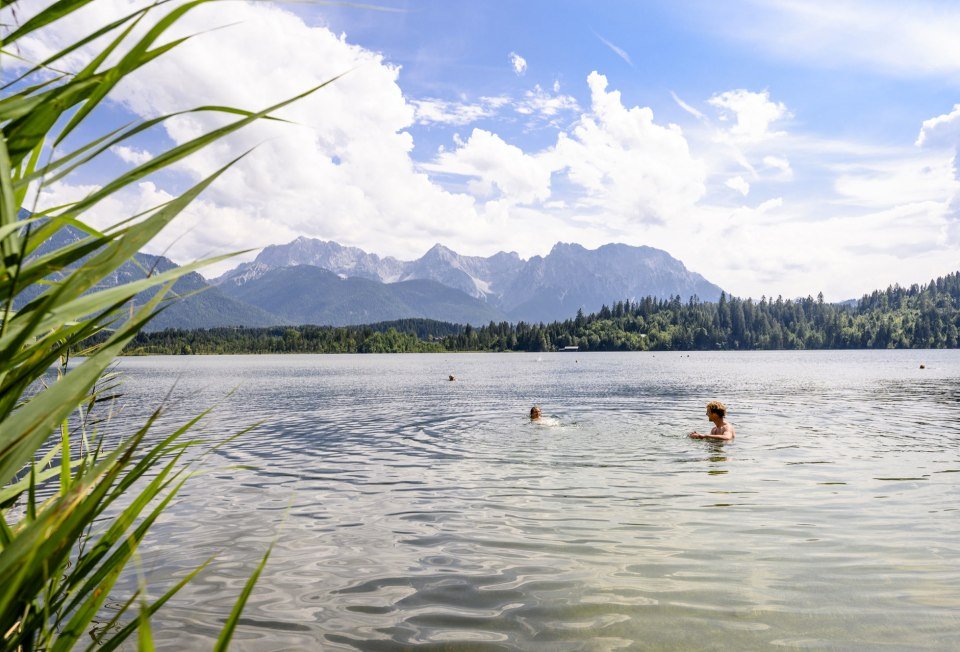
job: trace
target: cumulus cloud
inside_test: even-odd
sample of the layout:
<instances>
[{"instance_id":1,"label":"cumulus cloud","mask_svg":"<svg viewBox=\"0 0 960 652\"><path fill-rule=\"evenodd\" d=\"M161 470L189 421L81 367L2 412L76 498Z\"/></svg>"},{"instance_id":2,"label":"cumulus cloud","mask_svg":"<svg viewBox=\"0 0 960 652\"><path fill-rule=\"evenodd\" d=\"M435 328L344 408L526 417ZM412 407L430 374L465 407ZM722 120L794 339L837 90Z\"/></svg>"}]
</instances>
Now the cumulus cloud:
<instances>
[{"instance_id":1,"label":"cumulus cloud","mask_svg":"<svg viewBox=\"0 0 960 652\"><path fill-rule=\"evenodd\" d=\"M587 78L591 93L591 112L582 116L570 133L561 133L556 146L557 167L566 171L567 179L584 192L579 199L580 206L598 208L629 223L665 222L696 203L705 192L703 163L692 156L681 129L675 125L662 126L655 123L652 110L645 107L624 107L619 91L607 91L607 78L593 71Z\"/></svg>"},{"instance_id":2,"label":"cumulus cloud","mask_svg":"<svg viewBox=\"0 0 960 652\"><path fill-rule=\"evenodd\" d=\"M149 161L154 157L148 150L142 150L132 147L121 145L110 147L110 151L112 152L125 162L135 165L140 165Z\"/></svg>"},{"instance_id":3,"label":"cumulus cloud","mask_svg":"<svg viewBox=\"0 0 960 652\"><path fill-rule=\"evenodd\" d=\"M434 162L423 167L435 174L453 175L470 178L467 187L479 200L494 196L499 189L498 206L538 203L543 211L554 211L580 225L594 225L597 236L605 232L606 241L632 230L635 236L643 229L673 224L685 218L704 193L705 166L691 154L681 129L675 125L658 125L650 108L624 106L619 91L607 91L607 78L594 71L587 80L591 93L591 106L568 129L560 132L555 145L535 153L527 153L485 130L475 129L466 142L458 141L453 151L441 151ZM558 191L553 188L552 179L555 174L562 182Z\"/></svg>"},{"instance_id":4,"label":"cumulus cloud","mask_svg":"<svg viewBox=\"0 0 960 652\"><path fill-rule=\"evenodd\" d=\"M419 255L425 243L446 240L475 228L481 235L488 228L470 195L449 192L430 180L411 158L412 138L407 130L414 122L417 108L406 101L397 82L398 70L377 54L354 45L323 27L308 26L295 14L273 5L246 3L211 3L189 12L172 36L208 31L210 25L232 23L229 28L201 34L140 70L117 88L114 98L136 114L146 118L204 103L260 109L347 71L347 75L278 114L295 124L261 122L182 162L176 169L189 178L199 179L253 146L257 149L222 176L204 196L206 226L196 210L177 227L192 231L174 245L170 256L182 261L210 253L207 243L220 233L221 249L230 247L236 233L245 248L275 243L294 233L368 246L390 232L389 246L393 255ZM100 0L84 8L69 25L56 24L36 38L21 41L24 54L36 56L56 43L93 30L107 19L128 13L133 5L125 0ZM175 144L223 124L223 117L190 114L165 123L166 134Z\"/></svg>"},{"instance_id":5,"label":"cumulus cloud","mask_svg":"<svg viewBox=\"0 0 960 652\"><path fill-rule=\"evenodd\" d=\"M200 104L224 104L257 110L340 73L353 72L279 114L293 124L264 122L179 164L175 182L196 181L253 146L257 149L225 173L150 250L183 261L207 255L289 241L300 235L335 240L384 255L413 258L438 241L465 253L486 255L508 247L526 256L545 253L555 240L576 241L591 247L614 241L662 247L721 286L741 294L800 294L822 289L831 298L847 298L864 288L929 278L928 269L955 270L960 262L960 196L953 157L960 109L924 122L917 139L924 149L869 146L780 131L788 108L767 94L738 90L716 93L707 102L709 117L676 97L684 128L656 118L650 107L628 104L597 71L588 76L589 106L582 106L556 84L511 97L409 99L403 94L399 70L382 57L280 7L256 3L211 3L190 13L177 35L208 30L211 25L238 23L197 37L141 70L115 94L122 106L144 118ZM485 124L426 162L413 157L417 125L459 126L486 119L493 124L527 123L554 130L534 148L525 147L523 136ZM36 58L132 8L127 0L95 0L68 26L57 25L21 42L22 54ZM168 200L176 189L167 177L143 181L96 207L90 218L101 227ZM221 124L224 119L202 114L169 121L163 136L176 144ZM44 189L43 203L53 206L88 194L94 187L60 182ZM709 244L721 240L736 244L736 255L717 260ZM151 153L128 145L113 153L130 164ZM805 182L779 186L774 199L765 184L793 178ZM727 189L759 198L750 206ZM71 65L83 64L82 51Z\"/></svg>"},{"instance_id":6,"label":"cumulus cloud","mask_svg":"<svg viewBox=\"0 0 960 652\"><path fill-rule=\"evenodd\" d=\"M767 90L760 93L739 89L724 92L709 98L708 103L720 110L721 120L735 120L735 124L725 130L726 134L736 140L754 143L761 141L774 134L769 131L770 124L789 115L784 103L771 101Z\"/></svg>"},{"instance_id":7,"label":"cumulus cloud","mask_svg":"<svg viewBox=\"0 0 960 652\"><path fill-rule=\"evenodd\" d=\"M511 52L509 55L509 59L513 68L515 73L519 76L522 76L527 71L527 63L524 58L515 52Z\"/></svg>"},{"instance_id":8,"label":"cumulus cloud","mask_svg":"<svg viewBox=\"0 0 960 652\"><path fill-rule=\"evenodd\" d=\"M944 216L945 226L944 231L949 242L956 246L960 246L960 170L956 169L960 153L960 104L956 104L951 112L924 121L915 144L928 150L944 149L952 153L953 157L949 162L949 173L952 178L953 188L946 205ZM945 181L947 164L943 161L940 175L941 181Z\"/></svg>"},{"instance_id":9,"label":"cumulus cloud","mask_svg":"<svg viewBox=\"0 0 960 652\"><path fill-rule=\"evenodd\" d=\"M918 147L946 145L952 147L960 146L960 104L956 104L951 112L925 120L922 125L915 143Z\"/></svg>"},{"instance_id":10,"label":"cumulus cloud","mask_svg":"<svg viewBox=\"0 0 960 652\"><path fill-rule=\"evenodd\" d=\"M726 186L740 193L741 195L746 196L750 190L750 184L741 176L737 176L727 180L725 183Z\"/></svg>"},{"instance_id":11,"label":"cumulus cloud","mask_svg":"<svg viewBox=\"0 0 960 652\"><path fill-rule=\"evenodd\" d=\"M437 172L475 177L481 182L471 185L471 191L483 197L491 196L493 186L499 188L504 199L512 203L530 203L547 199L550 194L550 166L541 158L525 154L520 148L507 143L497 135L481 129L474 129L468 140L454 151L441 153L435 164L424 167Z\"/></svg>"}]
</instances>

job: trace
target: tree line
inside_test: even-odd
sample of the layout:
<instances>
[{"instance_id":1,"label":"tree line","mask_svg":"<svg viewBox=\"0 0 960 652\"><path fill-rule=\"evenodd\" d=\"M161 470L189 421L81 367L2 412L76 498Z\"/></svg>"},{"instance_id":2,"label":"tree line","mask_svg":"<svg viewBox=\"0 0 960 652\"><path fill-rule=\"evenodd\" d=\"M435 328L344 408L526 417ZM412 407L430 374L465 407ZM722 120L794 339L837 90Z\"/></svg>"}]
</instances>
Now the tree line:
<instances>
[{"instance_id":1,"label":"tree line","mask_svg":"<svg viewBox=\"0 0 960 652\"><path fill-rule=\"evenodd\" d=\"M493 322L481 327L463 326L425 319L408 319L361 326L313 326L258 328L220 328L200 330L172 330L139 334L127 349L127 354L326 353L475 351L552 351L574 346L584 351L646 351L820 349L960 348L960 273L953 273L925 284L903 287L896 285L866 295L857 301L840 304L824 302L822 294L795 300L763 297L758 301L721 295L718 302L703 302L694 296L684 302L680 297L618 301L586 316L581 310L573 319L549 323Z\"/></svg>"}]
</instances>

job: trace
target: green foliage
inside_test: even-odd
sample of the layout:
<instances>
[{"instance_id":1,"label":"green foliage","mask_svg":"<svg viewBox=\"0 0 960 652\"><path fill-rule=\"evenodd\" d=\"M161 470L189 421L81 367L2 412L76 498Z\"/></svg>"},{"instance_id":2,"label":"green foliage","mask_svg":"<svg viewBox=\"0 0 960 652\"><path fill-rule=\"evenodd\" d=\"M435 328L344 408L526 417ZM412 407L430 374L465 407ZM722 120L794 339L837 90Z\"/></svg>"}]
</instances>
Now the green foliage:
<instances>
[{"instance_id":1,"label":"green foliage","mask_svg":"<svg viewBox=\"0 0 960 652\"><path fill-rule=\"evenodd\" d=\"M867 295L854 305L829 304L822 297L791 300L761 298L760 302L723 295L717 303L703 303L693 298L684 303L677 297L667 300L648 297L640 301L618 302L594 314L551 324L490 324L482 328L463 332L444 341L446 348L457 350L550 350L572 345L588 351L806 349L895 348L957 348L960 343L960 273L953 273L922 286L916 285L906 289L896 286Z\"/></svg>"},{"instance_id":2,"label":"green foliage","mask_svg":"<svg viewBox=\"0 0 960 652\"><path fill-rule=\"evenodd\" d=\"M223 328L190 330L170 329L161 332L139 333L124 352L131 355L192 354L288 353L352 353L365 352L386 353L409 352L439 352L445 350L439 339L461 332L461 326L425 319L406 319L363 326L341 327L311 326L259 328Z\"/></svg>"},{"instance_id":3,"label":"green foliage","mask_svg":"<svg viewBox=\"0 0 960 652\"><path fill-rule=\"evenodd\" d=\"M915 348L960 348L960 273L953 273L922 286L893 287L867 295L854 305L824 303L821 296L796 300L740 299L722 294L718 303L703 303L693 298L684 303L677 297L667 300L648 297L640 301L622 301L588 316L580 312L574 319L546 324L494 322L479 328L420 319L402 320L365 326L337 327L308 326L266 329L245 328L200 330L174 330L138 335L124 352L129 354L214 353L334 353L434 351L553 351L572 345L587 351Z\"/></svg>"},{"instance_id":4,"label":"green foliage","mask_svg":"<svg viewBox=\"0 0 960 652\"><path fill-rule=\"evenodd\" d=\"M206 0L193 0L163 13L163 1L127 15L70 45L4 86L0 102L0 400L0 630L4 650L73 649L101 615L101 608L147 532L191 474L191 466L181 461L186 450L203 443L182 438L200 417L163 436L150 432L158 412L137 432L107 441L95 428L100 404L111 392L110 364L159 310L174 283L211 260L158 271L106 288L105 283L230 165L165 204L100 232L83 223L84 212L118 191L293 101L288 101L256 113L224 107L199 107L192 111L219 112L235 118L225 126L177 146L111 180L81 200L46 212L28 212L22 207L31 186L43 186L81 168L109 148L165 121L170 115L116 129L64 154L64 139L84 123L122 78L186 40L157 44L181 16ZM94 643L113 650L137 630L140 648L152 649L148 618L193 576L193 572L152 604L140 590L123 604L103 630L115 633ZM10 57L18 39L54 21L66 20L89 0L59 0L6 33L2 54ZM111 40L76 74L56 73L51 65L102 37ZM81 234L55 246L49 246L70 228ZM235 624L249 591L248 586L229 621ZM141 609L137 618L126 613L135 602ZM225 646L233 629L226 629L218 645ZM146 29L134 38L137 25Z\"/></svg>"}]
</instances>

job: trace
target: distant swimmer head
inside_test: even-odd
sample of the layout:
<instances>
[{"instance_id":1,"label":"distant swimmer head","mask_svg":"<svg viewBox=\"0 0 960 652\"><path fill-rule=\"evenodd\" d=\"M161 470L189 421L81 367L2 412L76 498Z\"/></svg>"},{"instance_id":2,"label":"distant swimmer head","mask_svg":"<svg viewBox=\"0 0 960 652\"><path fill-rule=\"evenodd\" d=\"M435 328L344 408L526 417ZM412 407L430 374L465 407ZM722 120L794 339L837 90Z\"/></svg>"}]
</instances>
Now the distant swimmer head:
<instances>
[{"instance_id":1,"label":"distant swimmer head","mask_svg":"<svg viewBox=\"0 0 960 652\"><path fill-rule=\"evenodd\" d=\"M533 406L530 410L530 420L536 420L541 418L541 409L537 406Z\"/></svg>"},{"instance_id":2,"label":"distant swimmer head","mask_svg":"<svg viewBox=\"0 0 960 652\"><path fill-rule=\"evenodd\" d=\"M449 375L449 381L455 381L456 379L456 378L453 374Z\"/></svg>"},{"instance_id":3,"label":"distant swimmer head","mask_svg":"<svg viewBox=\"0 0 960 652\"><path fill-rule=\"evenodd\" d=\"M723 403L719 401L711 401L706 405L707 415L709 416L712 414L717 415L721 419L725 418L726 413L727 409Z\"/></svg>"}]
</instances>

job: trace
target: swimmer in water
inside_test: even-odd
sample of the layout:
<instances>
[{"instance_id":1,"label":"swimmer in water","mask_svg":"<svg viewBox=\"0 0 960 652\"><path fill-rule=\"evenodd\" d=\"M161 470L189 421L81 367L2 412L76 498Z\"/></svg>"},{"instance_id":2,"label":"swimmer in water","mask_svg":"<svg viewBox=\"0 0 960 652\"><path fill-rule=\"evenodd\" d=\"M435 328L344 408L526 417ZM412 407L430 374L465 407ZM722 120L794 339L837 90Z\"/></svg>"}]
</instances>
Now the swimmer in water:
<instances>
[{"instance_id":1,"label":"swimmer in water","mask_svg":"<svg viewBox=\"0 0 960 652\"><path fill-rule=\"evenodd\" d=\"M530 410L530 420L539 420L542 414L541 409L537 406L533 406Z\"/></svg>"},{"instance_id":2,"label":"swimmer in water","mask_svg":"<svg viewBox=\"0 0 960 652\"><path fill-rule=\"evenodd\" d=\"M724 404L718 401L712 401L706 405L706 417L714 424L709 434L702 434L695 431L688 434L688 437L696 439L707 439L723 441L731 440L735 438L735 429L733 425L725 421L726 407Z\"/></svg>"}]
</instances>

